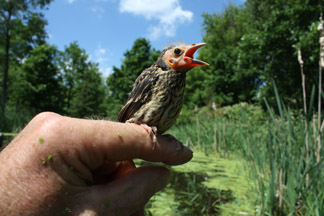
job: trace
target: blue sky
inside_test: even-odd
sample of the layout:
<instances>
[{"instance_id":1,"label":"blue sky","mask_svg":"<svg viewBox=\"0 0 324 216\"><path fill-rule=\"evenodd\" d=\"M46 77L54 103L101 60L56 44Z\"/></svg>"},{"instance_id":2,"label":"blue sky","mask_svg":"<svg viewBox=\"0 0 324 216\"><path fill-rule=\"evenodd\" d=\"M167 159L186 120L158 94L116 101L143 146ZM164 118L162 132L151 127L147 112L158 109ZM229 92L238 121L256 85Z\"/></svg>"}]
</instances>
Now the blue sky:
<instances>
[{"instance_id":1,"label":"blue sky","mask_svg":"<svg viewBox=\"0 0 324 216\"><path fill-rule=\"evenodd\" d=\"M201 13L220 13L230 4L242 5L245 0L54 0L45 12L45 17L48 21L47 31L49 36L48 43L58 46L61 51L72 42L77 41L80 47L84 49L90 56L90 60L99 63L100 71L106 76L112 72L112 66L120 67L123 58L123 54L127 49L131 49L134 41L140 37L144 37L150 40L152 47L160 50L169 44L178 41L182 41L188 44L202 42L202 38L203 34L201 25L203 21Z\"/></svg>"}]
</instances>

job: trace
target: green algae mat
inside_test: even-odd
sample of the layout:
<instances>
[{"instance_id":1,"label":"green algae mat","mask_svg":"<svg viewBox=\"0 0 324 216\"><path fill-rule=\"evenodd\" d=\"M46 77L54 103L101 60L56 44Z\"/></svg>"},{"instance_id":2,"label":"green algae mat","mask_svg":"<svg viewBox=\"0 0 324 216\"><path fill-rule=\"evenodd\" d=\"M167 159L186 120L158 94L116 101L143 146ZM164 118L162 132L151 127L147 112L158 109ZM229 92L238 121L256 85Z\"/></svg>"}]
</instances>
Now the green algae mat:
<instances>
[{"instance_id":1,"label":"green algae mat","mask_svg":"<svg viewBox=\"0 0 324 216\"><path fill-rule=\"evenodd\" d=\"M171 172L171 180L167 187L162 191L156 194L145 207L146 215L160 216L187 215L218 215L222 216L229 215L255 215L255 193L253 189L254 182L248 176L246 165L242 159L228 158L218 158L213 155L206 156L203 152L196 151L192 160L184 165L168 167ZM142 165L147 163L137 160L137 165Z\"/></svg>"}]
</instances>

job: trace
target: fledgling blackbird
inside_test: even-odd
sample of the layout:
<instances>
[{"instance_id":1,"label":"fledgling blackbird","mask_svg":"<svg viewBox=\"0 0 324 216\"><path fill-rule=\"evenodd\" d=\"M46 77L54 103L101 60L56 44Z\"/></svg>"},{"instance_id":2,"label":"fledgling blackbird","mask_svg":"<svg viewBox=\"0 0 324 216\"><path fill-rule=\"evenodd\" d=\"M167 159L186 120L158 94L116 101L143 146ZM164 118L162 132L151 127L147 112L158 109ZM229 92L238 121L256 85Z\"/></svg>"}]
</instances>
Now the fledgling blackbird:
<instances>
[{"instance_id":1,"label":"fledgling blackbird","mask_svg":"<svg viewBox=\"0 0 324 216\"><path fill-rule=\"evenodd\" d=\"M153 150L156 144L156 133L162 134L173 125L181 110L182 106L186 80L186 72L194 67L208 65L208 63L198 60L193 57L197 49L205 45L205 43L199 43L186 46L171 46L162 51L159 57L155 63L140 74L136 80L132 91L126 103L119 112L118 121L139 124L147 130L150 136L153 135Z\"/></svg>"}]
</instances>

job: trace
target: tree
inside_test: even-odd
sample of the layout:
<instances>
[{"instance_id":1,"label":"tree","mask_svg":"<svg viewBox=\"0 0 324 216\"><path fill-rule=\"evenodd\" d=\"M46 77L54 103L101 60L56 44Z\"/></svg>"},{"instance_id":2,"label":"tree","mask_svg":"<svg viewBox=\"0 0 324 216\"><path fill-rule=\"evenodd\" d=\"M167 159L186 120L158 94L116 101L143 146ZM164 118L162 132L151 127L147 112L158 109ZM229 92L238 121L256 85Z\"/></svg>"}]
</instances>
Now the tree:
<instances>
[{"instance_id":1,"label":"tree","mask_svg":"<svg viewBox=\"0 0 324 216\"><path fill-rule=\"evenodd\" d=\"M134 43L132 48L124 53L124 59L122 63L121 68L113 67L113 73L107 78L108 96L106 101L109 112L108 115L112 116L115 115L117 116L118 112L123 104L125 103L128 97L128 93L132 90L133 86L135 80L142 71L152 65L157 59L159 52L151 48L149 41L144 38L138 38Z\"/></svg>"},{"instance_id":2,"label":"tree","mask_svg":"<svg viewBox=\"0 0 324 216\"><path fill-rule=\"evenodd\" d=\"M312 87L317 85L319 55L318 34L316 29L321 10L322 0L281 0L275 1L265 0L261 1L255 0L247 0L245 4L240 8L230 5L222 14L204 14L203 28L205 33L203 39L207 44L199 53L199 58L209 63L210 67L202 67L188 73L186 104L204 105L212 101L222 105L233 104L242 101L252 102L259 101L263 102L264 97L274 105L275 101L273 86L275 82L281 96L290 105L297 104L299 108L302 100L300 67L297 60L297 49L301 48L304 59L304 70L306 74L306 86L307 92L311 91Z\"/></svg>"},{"instance_id":3,"label":"tree","mask_svg":"<svg viewBox=\"0 0 324 216\"><path fill-rule=\"evenodd\" d=\"M72 42L69 46L65 48L64 52L61 52L60 62L60 66L63 74L64 86L66 87L65 92L66 93L65 98L65 104L64 108L66 113L69 113L72 98L74 97L74 93L76 92L74 88L76 83L78 80L83 78L83 74L85 73L89 66L87 61L88 61L89 56L87 55L85 50L80 48L77 42Z\"/></svg>"},{"instance_id":4,"label":"tree","mask_svg":"<svg viewBox=\"0 0 324 216\"><path fill-rule=\"evenodd\" d=\"M61 54L59 60L59 64L61 69L64 87L64 113L72 116L79 117L87 117L96 115L103 116L104 112L102 106L104 98L104 87L100 72L99 71L98 64L89 61L89 56L84 49L80 48L77 42L72 42Z\"/></svg>"},{"instance_id":5,"label":"tree","mask_svg":"<svg viewBox=\"0 0 324 216\"><path fill-rule=\"evenodd\" d=\"M76 81L74 89L74 95L71 101L71 107L69 113L73 116L79 117L100 116L104 116L104 110L102 105L104 98L104 89L102 80L100 72L97 64L89 62L85 71L81 74L78 80Z\"/></svg>"},{"instance_id":6,"label":"tree","mask_svg":"<svg viewBox=\"0 0 324 216\"><path fill-rule=\"evenodd\" d=\"M212 101L222 105L227 105L237 103L241 101L252 101L259 83L256 82L258 75L258 71L243 70L241 66L242 62L240 62L241 54L238 44L239 44L244 34L248 32L250 27L247 12L231 4L222 14L203 14L204 21L203 26L205 34L202 40L208 44L200 50L198 58L203 60L211 64L207 67L201 67L189 72L187 78L186 98L185 104L194 104L200 106L204 105Z\"/></svg>"},{"instance_id":7,"label":"tree","mask_svg":"<svg viewBox=\"0 0 324 216\"><path fill-rule=\"evenodd\" d=\"M46 34L44 27L47 24L39 10L42 9L52 1L50 0L0 0L0 57L1 61L0 66L2 77L2 85L0 113L4 119L6 104L8 95L7 95L9 79L10 66L20 61L28 56L28 51L32 49L36 45L44 42Z\"/></svg>"},{"instance_id":8,"label":"tree","mask_svg":"<svg viewBox=\"0 0 324 216\"><path fill-rule=\"evenodd\" d=\"M30 53L30 55L23 63L19 73L20 79L15 83L17 88L16 95L17 93L16 100L20 107L28 108L31 113L34 114L44 111L51 111L61 113L63 105L63 93L62 78L57 65L57 61L58 51L56 47L44 44L34 48Z\"/></svg>"},{"instance_id":9,"label":"tree","mask_svg":"<svg viewBox=\"0 0 324 216\"><path fill-rule=\"evenodd\" d=\"M263 1L251 0L246 1L246 7L252 20L254 20L254 28L245 35L244 40L240 42L242 53L246 54L242 60L246 62L244 66L245 70L259 70L262 75L258 78L263 81L259 91L260 98L266 97L270 102L275 103L273 87L273 83L275 83L281 96L290 105L297 104L299 108L302 102L302 97L300 67L297 60L297 49L301 48L304 60L304 70L306 74L306 86L307 92L311 91L313 85L317 83L319 47L318 41L317 24L321 11L322 0L283 0L271 1L267 0Z\"/></svg>"}]
</instances>

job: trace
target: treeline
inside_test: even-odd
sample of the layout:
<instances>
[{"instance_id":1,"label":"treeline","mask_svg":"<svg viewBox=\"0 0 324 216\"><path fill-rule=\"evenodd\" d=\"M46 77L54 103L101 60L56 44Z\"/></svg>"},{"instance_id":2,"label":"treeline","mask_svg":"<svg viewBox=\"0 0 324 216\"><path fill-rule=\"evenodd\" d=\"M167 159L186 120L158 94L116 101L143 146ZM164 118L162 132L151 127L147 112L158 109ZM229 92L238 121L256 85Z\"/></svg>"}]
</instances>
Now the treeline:
<instances>
[{"instance_id":1,"label":"treeline","mask_svg":"<svg viewBox=\"0 0 324 216\"><path fill-rule=\"evenodd\" d=\"M125 52L122 68L113 67L114 72L106 81L99 70L98 64L89 60L89 55L75 41L68 45L61 51L56 46L46 43L47 36L45 28L47 23L41 11L49 5L52 0L38 0L26 1L0 0L0 68L1 98L0 131L11 131L27 122L36 114L43 111L51 111L66 115L77 117L104 117L115 119L120 107L127 98L127 93L131 90L133 82L142 70L152 64L160 52L151 48L149 41L143 38L137 39L131 49Z\"/></svg>"},{"instance_id":2,"label":"treeline","mask_svg":"<svg viewBox=\"0 0 324 216\"><path fill-rule=\"evenodd\" d=\"M313 87L318 88L319 60L319 34L317 30L320 15L323 10L323 0L247 0L243 6L239 8L231 5L221 14L203 14L204 21L203 26L204 35L203 40L209 44L200 51L200 58L210 63L210 67L202 67L188 74L188 86L187 103L194 103L200 107L213 101L220 105L231 105L243 101L252 103L257 102L262 102L264 97L274 105L275 99L273 87L275 83L282 98L292 107L302 107L302 95L300 66L297 59L298 50L300 47L304 63L304 70L306 77L306 90L309 94Z\"/></svg>"},{"instance_id":3,"label":"treeline","mask_svg":"<svg viewBox=\"0 0 324 216\"><path fill-rule=\"evenodd\" d=\"M196 68L188 73L185 100L185 108L190 109L215 103L219 106L231 105L239 102L262 103L264 96L270 101L274 101L273 85L275 83L281 95L290 105L301 107L302 97L300 67L297 60L297 49L301 49L304 62L304 69L306 76L306 89L309 94L312 88L318 88L318 72L319 48L317 27L323 6L323 0L279 0L275 1L263 0L247 0L241 8L231 5L221 14L203 14L203 40L208 45L201 49L198 58L209 63L210 67L202 67ZM1 98L0 131L10 131L26 122L34 115L43 111L53 111L61 114L79 117L107 117L114 120L122 104L126 101L134 81L141 71L152 64L157 58L160 52L152 48L148 40L140 38L135 41L132 48L124 53L124 58L120 68L113 67L113 72L107 79L103 79L97 63L89 61L89 55L75 42L66 46L64 50L60 50L55 46L47 44L45 27L47 23L41 11L50 4L51 0L0 0L0 68ZM198 41L186 41L191 44Z\"/></svg>"}]
</instances>

